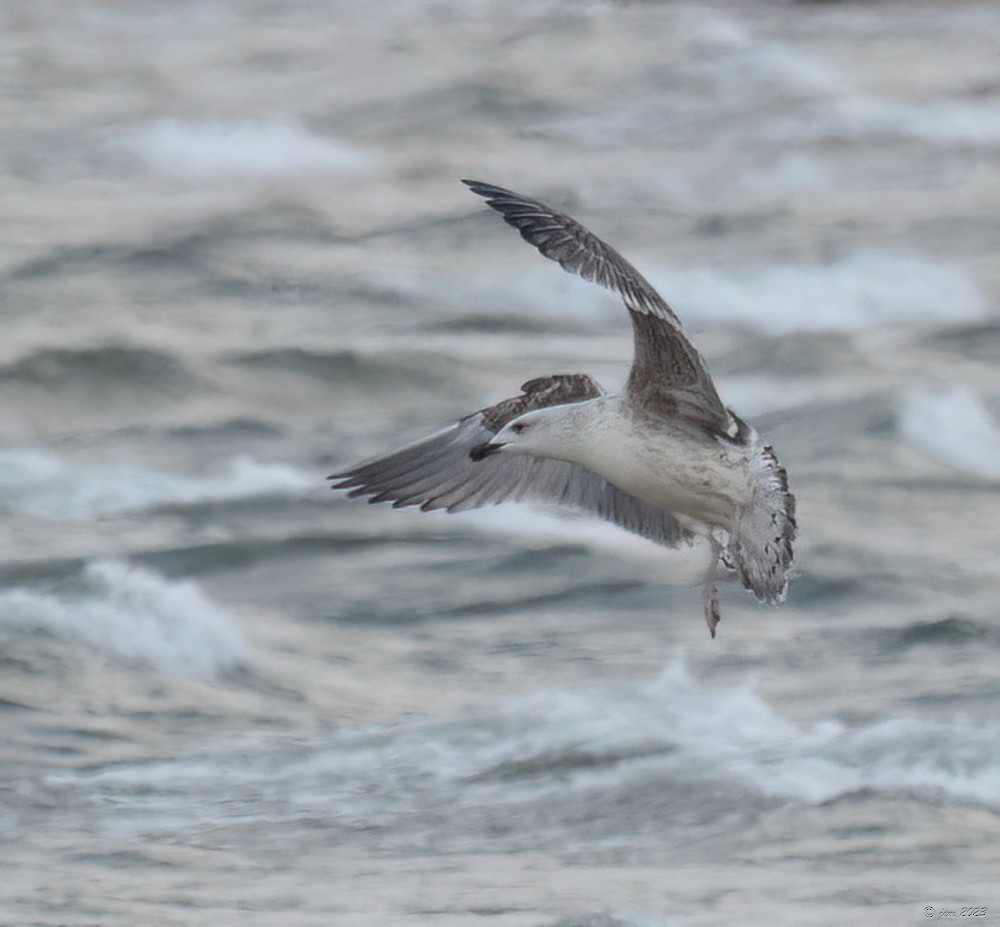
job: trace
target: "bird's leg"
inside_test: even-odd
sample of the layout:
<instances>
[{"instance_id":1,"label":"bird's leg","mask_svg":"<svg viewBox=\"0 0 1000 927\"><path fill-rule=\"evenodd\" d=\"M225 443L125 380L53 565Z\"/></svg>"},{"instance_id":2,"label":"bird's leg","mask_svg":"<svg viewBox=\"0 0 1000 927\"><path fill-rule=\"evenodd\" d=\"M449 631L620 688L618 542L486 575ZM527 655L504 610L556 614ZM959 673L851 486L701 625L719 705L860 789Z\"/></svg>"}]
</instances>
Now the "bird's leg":
<instances>
[{"instance_id":1,"label":"bird's leg","mask_svg":"<svg viewBox=\"0 0 1000 927\"><path fill-rule=\"evenodd\" d=\"M703 592L704 616L712 639L716 638L716 628L721 619L720 610L715 579L718 568L721 549L717 541L713 537L712 542L714 556L710 567L705 577Z\"/></svg>"},{"instance_id":2,"label":"bird's leg","mask_svg":"<svg viewBox=\"0 0 1000 927\"><path fill-rule=\"evenodd\" d=\"M714 580L714 570L712 575L706 578L706 582L703 589L704 615L712 638L716 638L716 628L720 620L720 610L716 586Z\"/></svg>"}]
</instances>

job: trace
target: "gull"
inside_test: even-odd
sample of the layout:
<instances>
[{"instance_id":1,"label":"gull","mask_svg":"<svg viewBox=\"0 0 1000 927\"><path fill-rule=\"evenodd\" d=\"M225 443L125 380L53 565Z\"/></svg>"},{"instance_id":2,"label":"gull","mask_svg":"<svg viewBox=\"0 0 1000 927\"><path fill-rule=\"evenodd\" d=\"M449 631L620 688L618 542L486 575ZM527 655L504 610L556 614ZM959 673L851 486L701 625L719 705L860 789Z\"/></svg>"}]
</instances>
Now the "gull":
<instances>
[{"instance_id":1,"label":"gull","mask_svg":"<svg viewBox=\"0 0 1000 927\"><path fill-rule=\"evenodd\" d=\"M527 380L518 395L471 414L425 438L332 475L333 488L393 506L458 512L506 501L530 501L560 505L593 514L670 549L706 537L711 548L711 563L704 577L704 616L713 639L720 616L716 577L733 572L760 601L774 604L784 599L793 570L793 542L796 532L795 501L777 456L750 425L723 404L701 356L686 337L674 312L643 276L615 250L576 221L536 200L485 182L463 180L543 255L575 274L618 293L630 315L634 334L634 359L623 391L608 394L587 373L555 374Z\"/></svg>"}]
</instances>

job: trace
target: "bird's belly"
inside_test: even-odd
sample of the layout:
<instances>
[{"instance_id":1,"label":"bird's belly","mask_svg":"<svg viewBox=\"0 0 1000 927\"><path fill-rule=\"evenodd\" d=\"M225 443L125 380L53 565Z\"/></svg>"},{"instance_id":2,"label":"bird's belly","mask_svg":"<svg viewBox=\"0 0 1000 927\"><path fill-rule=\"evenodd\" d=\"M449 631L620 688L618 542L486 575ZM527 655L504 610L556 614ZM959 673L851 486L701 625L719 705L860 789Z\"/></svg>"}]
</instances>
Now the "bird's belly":
<instances>
[{"instance_id":1,"label":"bird's belly","mask_svg":"<svg viewBox=\"0 0 1000 927\"><path fill-rule=\"evenodd\" d=\"M684 474L669 473L659 474L660 479L638 478L628 487L620 487L643 501L679 516L686 516L691 519L713 525L728 527L732 518L736 503L727 486L720 485L720 481L704 471L695 470Z\"/></svg>"},{"instance_id":2,"label":"bird's belly","mask_svg":"<svg viewBox=\"0 0 1000 927\"><path fill-rule=\"evenodd\" d=\"M643 445L630 447L624 441L612 455L615 459L603 463L599 472L620 489L653 506L670 512L695 529L698 523L729 528L735 511L742 501L744 483L739 478L740 468L733 466L724 448L707 445L650 448Z\"/></svg>"}]
</instances>

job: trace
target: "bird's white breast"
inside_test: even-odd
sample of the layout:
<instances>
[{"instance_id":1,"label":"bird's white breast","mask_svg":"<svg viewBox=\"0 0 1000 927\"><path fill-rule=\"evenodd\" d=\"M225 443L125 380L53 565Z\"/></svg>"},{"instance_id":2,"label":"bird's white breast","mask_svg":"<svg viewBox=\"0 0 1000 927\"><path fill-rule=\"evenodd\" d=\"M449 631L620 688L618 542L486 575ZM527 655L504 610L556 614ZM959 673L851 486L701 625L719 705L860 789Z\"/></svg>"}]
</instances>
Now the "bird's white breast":
<instances>
[{"instance_id":1,"label":"bird's white breast","mask_svg":"<svg viewBox=\"0 0 1000 927\"><path fill-rule=\"evenodd\" d=\"M607 408L593 423L593 432L578 462L601 475L627 493L687 520L729 528L735 511L749 501L751 488L748 484L745 449L705 436L695 436L666 424L652 429L647 421L638 421Z\"/></svg>"}]
</instances>

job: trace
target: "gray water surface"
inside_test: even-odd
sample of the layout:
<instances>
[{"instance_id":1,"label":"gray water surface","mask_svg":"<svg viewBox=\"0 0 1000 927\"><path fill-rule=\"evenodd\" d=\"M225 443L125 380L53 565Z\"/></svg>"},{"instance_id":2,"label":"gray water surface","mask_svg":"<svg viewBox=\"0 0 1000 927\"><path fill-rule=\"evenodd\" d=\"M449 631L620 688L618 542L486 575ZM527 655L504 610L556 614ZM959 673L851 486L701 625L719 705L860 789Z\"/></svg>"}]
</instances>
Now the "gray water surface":
<instances>
[{"instance_id":1,"label":"gray water surface","mask_svg":"<svg viewBox=\"0 0 1000 927\"><path fill-rule=\"evenodd\" d=\"M167 925L598 927L915 924L938 920L1000 924L1000 659L1000 381L1000 202L1000 9L989 3L476 3L66 2L8 3L0 13L0 269L4 339L0 347L0 924L120 927ZM734 585L725 586L719 639L709 640L701 615L697 557L663 551L606 525L515 506L451 517L375 508L329 494L326 473L440 427L545 373L587 371L612 388L627 372L632 336L617 300L542 261L457 182L468 175L512 187L567 210L623 251L662 291L707 359L725 399L775 444L799 501L801 574L781 608L759 607Z\"/></svg>"}]
</instances>

